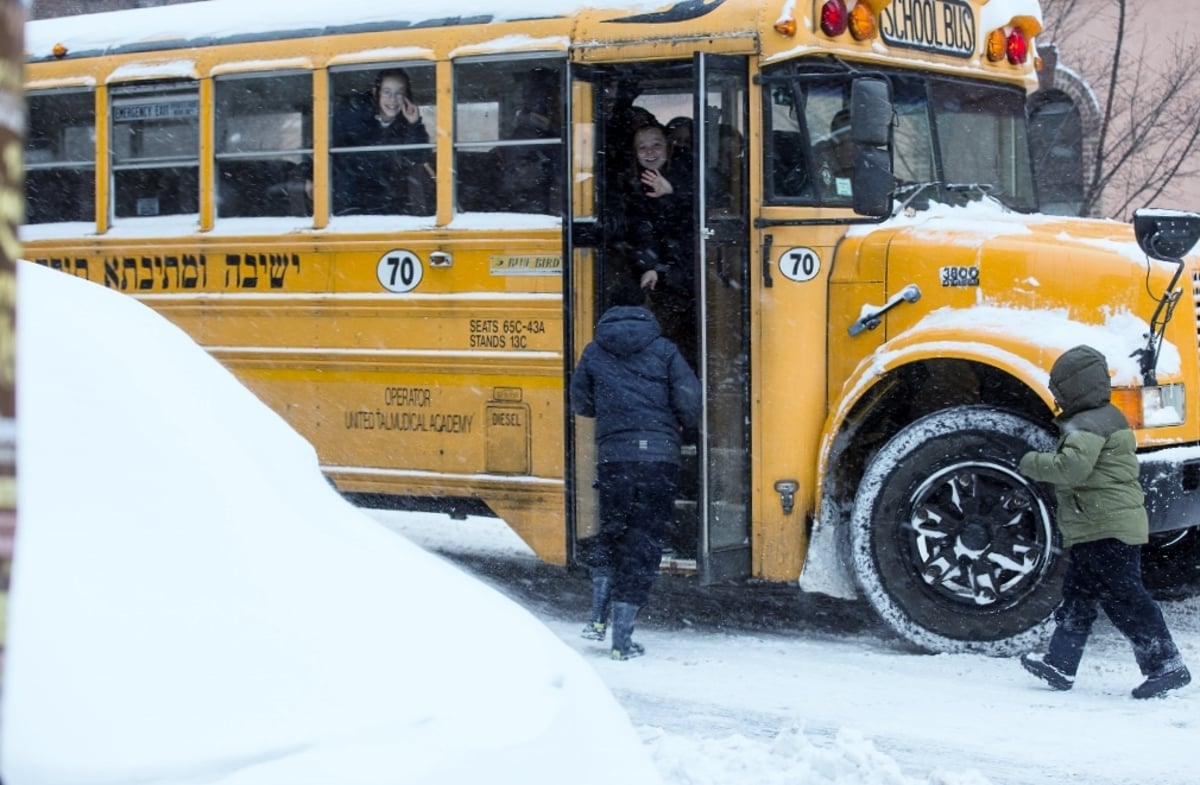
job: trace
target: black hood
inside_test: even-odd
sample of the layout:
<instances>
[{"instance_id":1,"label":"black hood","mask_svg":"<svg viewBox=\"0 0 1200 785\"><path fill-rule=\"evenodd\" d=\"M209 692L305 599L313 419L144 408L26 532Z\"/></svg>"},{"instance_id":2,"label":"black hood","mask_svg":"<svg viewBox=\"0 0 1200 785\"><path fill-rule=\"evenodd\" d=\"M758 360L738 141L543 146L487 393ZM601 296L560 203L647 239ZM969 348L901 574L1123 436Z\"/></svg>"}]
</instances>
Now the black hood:
<instances>
[{"instance_id":1,"label":"black hood","mask_svg":"<svg viewBox=\"0 0 1200 785\"><path fill-rule=\"evenodd\" d=\"M608 309L602 316L596 328L595 340L597 344L613 355L621 357L629 356L640 352L661 335L661 329L653 313L646 308L634 306L615 306Z\"/></svg>"},{"instance_id":2,"label":"black hood","mask_svg":"<svg viewBox=\"0 0 1200 785\"><path fill-rule=\"evenodd\" d=\"M1107 361L1103 354L1090 346L1080 345L1067 350L1055 362L1050 373L1049 388L1062 411L1062 417L1069 417L1081 411L1097 408L1109 402L1111 386Z\"/></svg>"}]
</instances>

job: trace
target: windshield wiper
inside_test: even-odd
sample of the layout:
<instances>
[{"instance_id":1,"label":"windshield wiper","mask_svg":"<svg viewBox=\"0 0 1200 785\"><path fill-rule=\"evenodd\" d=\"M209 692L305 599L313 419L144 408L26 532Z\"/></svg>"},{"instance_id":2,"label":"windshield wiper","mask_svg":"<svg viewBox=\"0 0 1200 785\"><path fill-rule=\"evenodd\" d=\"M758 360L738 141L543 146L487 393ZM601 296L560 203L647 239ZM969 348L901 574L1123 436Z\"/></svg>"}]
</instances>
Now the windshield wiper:
<instances>
[{"instance_id":1,"label":"windshield wiper","mask_svg":"<svg viewBox=\"0 0 1200 785\"><path fill-rule=\"evenodd\" d=\"M996 194L994 186L988 183L944 183L940 181L925 181L921 182L906 182L897 186L893 194L898 198L907 193L894 212L895 215L904 212L914 200L928 189L933 188L956 194L978 194L982 198L990 199L1008 212L1019 212L1014 206L1005 201Z\"/></svg>"}]
</instances>

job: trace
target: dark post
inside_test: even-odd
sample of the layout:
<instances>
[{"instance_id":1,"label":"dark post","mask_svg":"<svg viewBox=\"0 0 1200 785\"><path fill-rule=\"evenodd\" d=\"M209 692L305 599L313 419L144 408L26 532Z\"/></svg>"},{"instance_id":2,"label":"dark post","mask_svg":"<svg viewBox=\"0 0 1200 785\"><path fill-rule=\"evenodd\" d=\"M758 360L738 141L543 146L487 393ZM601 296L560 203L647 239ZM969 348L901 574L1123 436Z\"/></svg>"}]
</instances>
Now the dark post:
<instances>
[{"instance_id":1,"label":"dark post","mask_svg":"<svg viewBox=\"0 0 1200 785\"><path fill-rule=\"evenodd\" d=\"M15 407L16 363L15 313L17 292L16 264L21 252L17 230L24 218L23 173L23 143L26 117L23 90L23 33L25 21L24 5L18 0L0 0L0 663L2 661L7 621L7 606L16 524L16 411Z\"/></svg>"}]
</instances>

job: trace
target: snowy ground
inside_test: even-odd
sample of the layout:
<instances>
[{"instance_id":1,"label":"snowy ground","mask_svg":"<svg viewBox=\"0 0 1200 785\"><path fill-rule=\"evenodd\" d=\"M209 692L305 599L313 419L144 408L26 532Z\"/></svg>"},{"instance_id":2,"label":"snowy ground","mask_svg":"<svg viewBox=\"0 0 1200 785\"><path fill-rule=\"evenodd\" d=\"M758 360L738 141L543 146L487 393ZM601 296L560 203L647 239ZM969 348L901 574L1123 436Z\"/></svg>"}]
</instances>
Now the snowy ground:
<instances>
[{"instance_id":1,"label":"snowy ground","mask_svg":"<svg viewBox=\"0 0 1200 785\"><path fill-rule=\"evenodd\" d=\"M183 334L132 298L26 263L19 270L18 422L20 514L0 729L0 767L6 785L153 783L176 785L434 785L602 783L686 785L1111 785L1196 783L1193 745L1200 736L1200 684L1158 701L1134 702L1127 691L1140 680L1127 646L1109 627L1099 629L1073 692L1056 694L1036 684L1010 659L912 653L861 606L773 585L698 588L680 577L661 581L636 634L649 653L631 662L612 662L603 646L577 637L589 598L586 578L540 562L496 520L358 510L336 495L320 474L312 448ZM1164 605L1187 662L1200 665L1200 599Z\"/></svg>"},{"instance_id":2,"label":"snowy ground","mask_svg":"<svg viewBox=\"0 0 1200 785\"><path fill-rule=\"evenodd\" d=\"M702 590L679 578L661 582L635 637L647 646L648 656L628 662L610 662L600 645L577 637L588 602L586 578L537 561L519 540L494 519L451 520L445 517L374 511L374 518L491 582L530 610L592 664L631 716L653 754L665 782L675 785L812 785L866 783L892 785L1045 785L1074 782L1096 785L1195 785L1195 744L1200 735L1200 687L1195 684L1166 699L1143 702L1128 697L1140 677L1126 642L1102 621L1088 649L1074 690L1063 694L1042 688L1010 660L971 655L916 655L874 621L863 606L802 595L784 587ZM1200 664L1200 598L1162 604L1179 646L1194 672Z\"/></svg>"}]
</instances>

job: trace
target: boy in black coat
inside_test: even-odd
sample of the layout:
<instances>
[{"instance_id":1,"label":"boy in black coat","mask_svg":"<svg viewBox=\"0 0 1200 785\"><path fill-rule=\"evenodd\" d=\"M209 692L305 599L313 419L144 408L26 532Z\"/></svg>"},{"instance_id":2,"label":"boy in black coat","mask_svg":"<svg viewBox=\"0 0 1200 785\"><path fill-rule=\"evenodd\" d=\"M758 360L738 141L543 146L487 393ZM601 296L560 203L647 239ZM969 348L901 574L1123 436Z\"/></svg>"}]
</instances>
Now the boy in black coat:
<instances>
[{"instance_id":1,"label":"boy in black coat","mask_svg":"<svg viewBox=\"0 0 1200 785\"><path fill-rule=\"evenodd\" d=\"M603 641L611 599L613 632L611 656L620 661L643 654L643 647L631 640L635 618L658 575L662 550L671 523L679 484L681 436L683 429L697 426L701 408L701 387L695 374L673 343L663 337L654 315L644 306L646 293L636 285L626 285L613 296L613 305L602 315L593 341L585 347L570 383L572 409L576 415L595 418L595 437L598 450L597 484L601 523L600 533L589 543L593 596L592 614L583 636Z\"/></svg>"}]
</instances>

